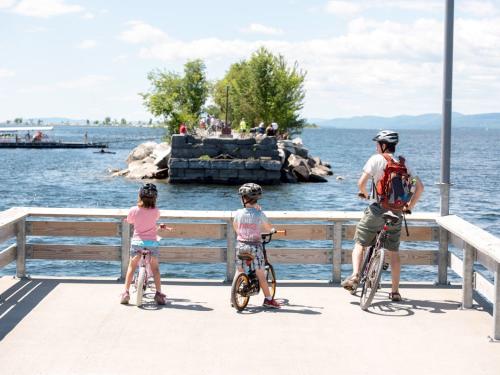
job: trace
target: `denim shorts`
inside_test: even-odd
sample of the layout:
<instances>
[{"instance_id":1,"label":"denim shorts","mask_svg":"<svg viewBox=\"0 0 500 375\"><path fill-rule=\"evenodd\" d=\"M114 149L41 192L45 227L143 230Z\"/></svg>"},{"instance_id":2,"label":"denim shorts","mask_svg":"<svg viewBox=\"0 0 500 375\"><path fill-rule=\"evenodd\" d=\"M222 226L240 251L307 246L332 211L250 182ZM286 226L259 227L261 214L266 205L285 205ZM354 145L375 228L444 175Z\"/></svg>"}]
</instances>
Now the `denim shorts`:
<instances>
[{"instance_id":1,"label":"denim shorts","mask_svg":"<svg viewBox=\"0 0 500 375\"><path fill-rule=\"evenodd\" d=\"M357 226L354 237L354 241L364 247L368 247L375 244L377 233L384 227L384 220L382 216L387 210L383 209L379 204L375 203L367 207L364 211L363 216ZM402 213L395 211L391 211L399 217L399 220L395 224L390 226L387 232L387 238L384 244L384 248L391 251L399 251L402 217Z\"/></svg>"},{"instance_id":2,"label":"denim shorts","mask_svg":"<svg viewBox=\"0 0 500 375\"><path fill-rule=\"evenodd\" d=\"M262 245L261 243L256 243L242 242L238 241L236 247L236 252L237 256L240 252L250 252L253 254L254 258L252 261L255 269L265 269L265 262ZM236 263L237 267L243 267L243 261L237 257Z\"/></svg>"},{"instance_id":3,"label":"denim shorts","mask_svg":"<svg viewBox=\"0 0 500 375\"><path fill-rule=\"evenodd\" d=\"M130 252L130 256L133 257L142 253L143 250L149 250L151 254L151 256L158 257L159 255L159 245L158 241L152 241L146 240L142 241L138 240L133 240L131 245Z\"/></svg>"}]
</instances>

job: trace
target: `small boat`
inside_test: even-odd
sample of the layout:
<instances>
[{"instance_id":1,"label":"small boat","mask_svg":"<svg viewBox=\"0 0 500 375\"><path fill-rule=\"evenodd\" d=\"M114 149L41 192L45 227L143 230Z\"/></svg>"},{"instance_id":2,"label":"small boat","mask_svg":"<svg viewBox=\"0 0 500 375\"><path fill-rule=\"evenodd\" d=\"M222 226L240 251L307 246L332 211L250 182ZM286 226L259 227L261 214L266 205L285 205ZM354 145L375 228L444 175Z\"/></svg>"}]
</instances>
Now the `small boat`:
<instances>
[{"instance_id":1,"label":"small boat","mask_svg":"<svg viewBox=\"0 0 500 375\"><path fill-rule=\"evenodd\" d=\"M53 127L0 127L0 148L97 148L104 149L108 147L108 145L104 143L87 142L87 132L84 136L84 142L64 142L60 140L55 141L50 139L46 132L53 130Z\"/></svg>"}]
</instances>

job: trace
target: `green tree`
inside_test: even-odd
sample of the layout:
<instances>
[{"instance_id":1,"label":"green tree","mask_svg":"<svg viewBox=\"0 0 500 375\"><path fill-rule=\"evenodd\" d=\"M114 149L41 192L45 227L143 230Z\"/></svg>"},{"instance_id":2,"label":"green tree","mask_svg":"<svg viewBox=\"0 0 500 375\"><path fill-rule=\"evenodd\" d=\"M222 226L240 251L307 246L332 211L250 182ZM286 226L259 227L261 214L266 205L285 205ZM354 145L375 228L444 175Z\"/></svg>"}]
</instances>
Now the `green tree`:
<instances>
[{"instance_id":1,"label":"green tree","mask_svg":"<svg viewBox=\"0 0 500 375\"><path fill-rule=\"evenodd\" d=\"M180 123L184 122L188 127L192 127L197 124L205 103L209 94L209 84L206 78L205 66L201 59L187 62L184 66L184 76L174 72L169 72L156 69L148 74L148 80L150 81L151 87L149 92L140 94L143 98L145 105L154 116L162 118L169 134L174 134L177 130Z\"/></svg>"},{"instance_id":2,"label":"green tree","mask_svg":"<svg viewBox=\"0 0 500 375\"><path fill-rule=\"evenodd\" d=\"M290 68L282 55L276 56L266 49L262 47L254 53L248 61L243 61L233 64L224 78L216 83L213 96L216 104L222 111L225 117L226 103L226 86L230 87L230 93L228 111L228 117L237 121L244 117L246 121L254 126L262 121L266 124L277 121L280 130L295 133L300 132L306 121L300 117L300 110L302 109L305 96L304 81L306 73L298 68L296 61Z\"/></svg>"},{"instance_id":3,"label":"green tree","mask_svg":"<svg viewBox=\"0 0 500 375\"><path fill-rule=\"evenodd\" d=\"M111 118L109 117L105 117L104 121L103 122L104 125L110 125L111 123Z\"/></svg>"},{"instance_id":4,"label":"green tree","mask_svg":"<svg viewBox=\"0 0 500 375\"><path fill-rule=\"evenodd\" d=\"M120 124L123 125L127 125L127 122L125 118L123 118L120 120Z\"/></svg>"}]
</instances>

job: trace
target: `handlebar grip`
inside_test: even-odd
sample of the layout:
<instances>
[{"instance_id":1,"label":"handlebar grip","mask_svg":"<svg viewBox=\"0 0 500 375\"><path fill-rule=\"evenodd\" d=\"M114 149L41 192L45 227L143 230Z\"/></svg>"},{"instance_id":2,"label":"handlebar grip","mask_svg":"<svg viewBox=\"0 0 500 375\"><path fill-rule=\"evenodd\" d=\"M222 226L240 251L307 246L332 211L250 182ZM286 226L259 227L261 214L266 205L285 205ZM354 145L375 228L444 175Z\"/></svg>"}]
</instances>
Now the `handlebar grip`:
<instances>
[{"instance_id":1,"label":"handlebar grip","mask_svg":"<svg viewBox=\"0 0 500 375\"><path fill-rule=\"evenodd\" d=\"M276 230L276 232L274 233L286 235L286 230Z\"/></svg>"},{"instance_id":2,"label":"handlebar grip","mask_svg":"<svg viewBox=\"0 0 500 375\"><path fill-rule=\"evenodd\" d=\"M360 198L364 199L368 199L368 198L364 193L360 192L358 192L357 196Z\"/></svg>"}]
</instances>

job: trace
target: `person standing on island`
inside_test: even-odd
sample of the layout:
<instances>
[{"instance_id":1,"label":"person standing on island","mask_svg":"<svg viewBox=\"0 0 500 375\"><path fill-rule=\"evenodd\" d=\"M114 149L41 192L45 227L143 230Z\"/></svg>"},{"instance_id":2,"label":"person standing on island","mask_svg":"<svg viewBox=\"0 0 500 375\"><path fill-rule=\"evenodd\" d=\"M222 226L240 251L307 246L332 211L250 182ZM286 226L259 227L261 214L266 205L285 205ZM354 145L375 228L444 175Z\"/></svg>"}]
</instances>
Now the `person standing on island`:
<instances>
[{"instance_id":1,"label":"person standing on island","mask_svg":"<svg viewBox=\"0 0 500 375\"><path fill-rule=\"evenodd\" d=\"M179 130L179 134L183 135L187 135L187 128L185 124L181 122Z\"/></svg>"}]
</instances>

